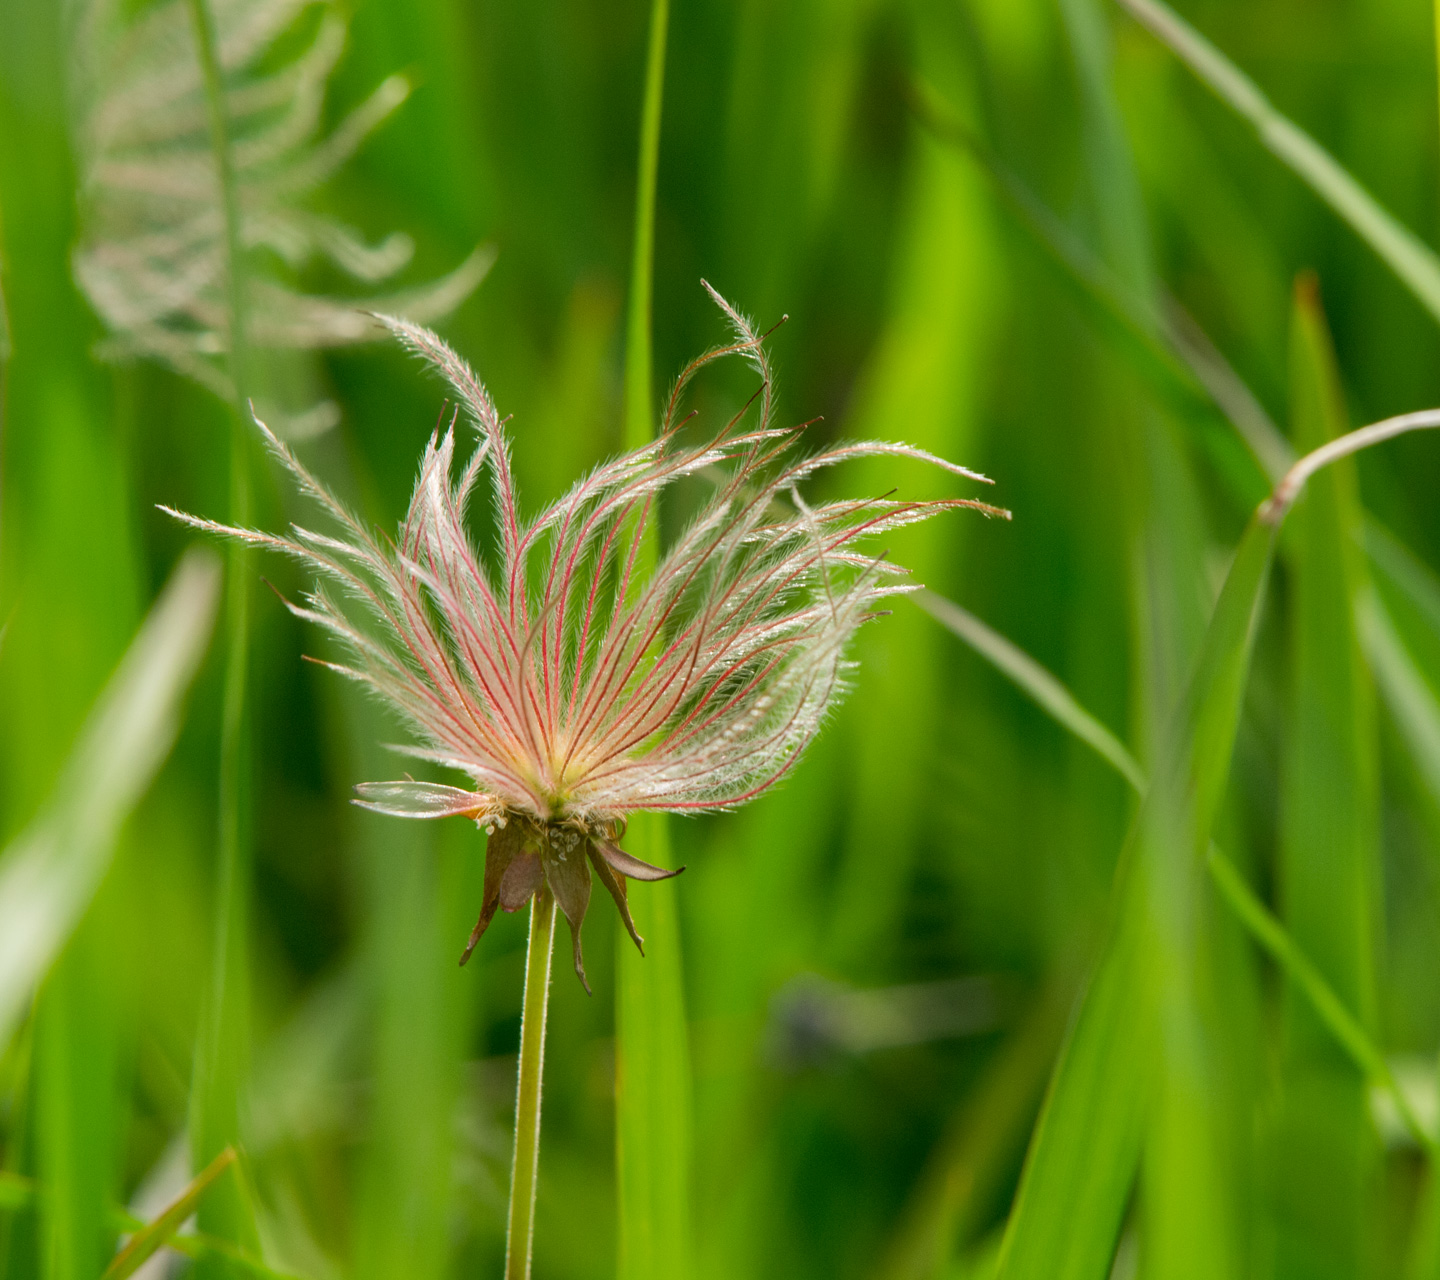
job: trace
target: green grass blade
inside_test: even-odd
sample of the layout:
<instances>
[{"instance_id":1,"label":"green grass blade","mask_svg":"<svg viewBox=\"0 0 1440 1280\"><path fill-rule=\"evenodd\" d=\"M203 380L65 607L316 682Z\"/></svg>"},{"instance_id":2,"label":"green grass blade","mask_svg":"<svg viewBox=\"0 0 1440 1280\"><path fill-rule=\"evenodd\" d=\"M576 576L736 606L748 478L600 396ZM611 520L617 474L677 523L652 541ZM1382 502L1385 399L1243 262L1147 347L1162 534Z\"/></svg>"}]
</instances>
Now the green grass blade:
<instances>
[{"instance_id":1,"label":"green grass blade","mask_svg":"<svg viewBox=\"0 0 1440 1280\"><path fill-rule=\"evenodd\" d=\"M996 1270L996 1280L1086 1280L1108 1276L1123 1216L1139 1160L1149 1099L1153 1088L1153 1039L1146 1021L1137 1017L1140 957L1138 915L1127 893L1121 901L1122 922L1092 977L1063 1048L1031 1143Z\"/></svg>"},{"instance_id":2,"label":"green grass blade","mask_svg":"<svg viewBox=\"0 0 1440 1280\"><path fill-rule=\"evenodd\" d=\"M169 1241L194 1211L200 1200L214 1183L236 1160L234 1148L227 1148L194 1178L178 1198L151 1222L138 1229L105 1269L101 1280L123 1280L133 1274L148 1259Z\"/></svg>"},{"instance_id":3,"label":"green grass blade","mask_svg":"<svg viewBox=\"0 0 1440 1280\"><path fill-rule=\"evenodd\" d=\"M1383 259L1438 321L1440 317L1440 258L1412 232L1393 217L1316 141L1273 107L1258 87L1230 60L1160 0L1116 0L1125 9L1176 53L1224 102L1254 126L1264 146L1302 178Z\"/></svg>"},{"instance_id":4,"label":"green grass blade","mask_svg":"<svg viewBox=\"0 0 1440 1280\"><path fill-rule=\"evenodd\" d=\"M212 976L195 1056L191 1103L191 1140L196 1164L207 1163L239 1138L239 1098L248 1063L249 1014L249 931L253 850L250 846L250 797L252 765L252 728L247 704L250 657L250 580L248 548L238 543L229 547L225 617L227 651L222 702L218 798L218 860ZM211 150L225 228L226 330L229 340L227 356L234 394L229 435L229 520L243 528L250 523L250 360L246 263L239 189L235 175L230 132L231 109L226 94L210 0L186 0L211 131ZM205 1201L200 1216L201 1226L219 1236L252 1246L259 1243L253 1219L236 1182ZM218 1274L212 1265L201 1263L201 1277Z\"/></svg>"},{"instance_id":5,"label":"green grass blade","mask_svg":"<svg viewBox=\"0 0 1440 1280\"><path fill-rule=\"evenodd\" d=\"M1212 879L1241 923L1305 996L1315 1014L1365 1077L1388 1092L1405 1124L1422 1148L1433 1149L1436 1144L1415 1114L1378 1046L1320 971L1284 927L1252 891L1237 868L1220 850L1212 846L1207 857Z\"/></svg>"},{"instance_id":6,"label":"green grass blade","mask_svg":"<svg viewBox=\"0 0 1440 1280\"><path fill-rule=\"evenodd\" d=\"M1432 802L1440 809L1440 703L1379 599L1370 595L1361 602L1359 613L1361 634L1368 660L1385 703L1406 745L1417 772Z\"/></svg>"},{"instance_id":7,"label":"green grass blade","mask_svg":"<svg viewBox=\"0 0 1440 1280\"><path fill-rule=\"evenodd\" d=\"M1226 775L1239 693L1226 685L1206 691L1204 704L1177 722L1173 712L1186 703L1187 677L1207 640L1202 590L1206 536L1197 479L1174 427L1149 405L1122 394L1118 380L1115 389L1119 444L1133 480L1128 493L1136 657L1139 665L1136 738L1144 754L1161 763L1136 827L1132 853L1136 875L1117 936L1134 940L1120 951L1129 970L1121 1004L1144 1031L1152 1060L1141 1066L1154 1090L1145 1128L1143 1170L1147 1267L1162 1277L1193 1275L1215 1280L1232 1272L1236 1259L1228 1171L1222 1169L1218 1133L1224 1126L1216 1037L1202 1015L1200 1000L1204 961L1198 945L1203 925L1194 907L1213 808L1197 795L1211 774ZM1152 311L1159 297L1147 218L1116 94L1107 15L1097 0L1062 0L1060 7L1077 73L1082 133L1101 256L1129 292ZM1211 721L1224 743L1213 745L1188 736ZM1250 603L1235 655L1248 664ZM1183 753L1175 743L1176 732L1188 735Z\"/></svg>"},{"instance_id":8,"label":"green grass blade","mask_svg":"<svg viewBox=\"0 0 1440 1280\"><path fill-rule=\"evenodd\" d=\"M852 397L844 433L857 438L902 439L949 459L971 459L977 448L990 344L998 319L998 297L993 287L994 233L982 186L967 163L926 131L916 130L905 173L904 193L892 252L895 257L883 318ZM901 933L906 894L928 840L927 816L944 730L944 709L935 692L945 687L943 643L925 618L903 609L857 636L855 658L863 675L839 717L835 731L848 737L849 761L842 858L836 876L825 963L857 980L874 980L894 961L890 950ZM937 584L952 580L965 528L935 522L893 534L886 549L921 582ZM895 469L861 462L845 481L857 492L882 493L896 483ZM906 494L930 499L953 491L938 473L903 476ZM938 30L921 23L914 38L928 48L942 47Z\"/></svg>"},{"instance_id":9,"label":"green grass blade","mask_svg":"<svg viewBox=\"0 0 1440 1280\"><path fill-rule=\"evenodd\" d=\"M617 932L616 1075L616 1161L619 1210L618 1273L622 1280L684 1280L691 1268L690 1220L692 1108L688 1035L683 991L676 888L673 880L644 885L632 897L632 914L648 945L645 957L635 954L629 938ZM652 384L653 374L652 315L655 208L669 0L652 0L639 147L632 268L626 332L624 447L638 448L653 438ZM644 813L630 822L626 847L637 856L656 865L672 865L666 816ZM658 535L653 532L641 555L641 571L654 567L658 553Z\"/></svg>"},{"instance_id":10,"label":"green grass blade","mask_svg":"<svg viewBox=\"0 0 1440 1280\"><path fill-rule=\"evenodd\" d=\"M1254 629L1273 548L1273 531L1257 518L1247 530L1218 601L1185 702L1165 738L1154 785L1148 793L1118 874L1114 925L1051 1084L1007 1230L997 1275L1002 1280L1055 1277L1073 1280L1107 1275L1139 1156L1148 1106L1165 1083L1155 1072L1158 1045L1152 1023L1157 944L1150 931L1170 923L1175 880L1184 883L1187 867L1169 865L1177 851L1198 867L1228 771ZM1162 1132L1193 1137L1182 1125Z\"/></svg>"},{"instance_id":11,"label":"green grass blade","mask_svg":"<svg viewBox=\"0 0 1440 1280\"><path fill-rule=\"evenodd\" d=\"M91 713L44 810L0 857L0 1045L6 1042L24 1005L79 919L106 870L118 831L168 753L178 730L181 703L205 649L213 619L219 577L212 557L194 551L180 564Z\"/></svg>"},{"instance_id":12,"label":"green grass blade","mask_svg":"<svg viewBox=\"0 0 1440 1280\"><path fill-rule=\"evenodd\" d=\"M1243 926L1286 972L1345 1051L1371 1080L1393 1094L1400 1114L1422 1145L1430 1142L1394 1080L1383 1054L1309 958L1244 882L1234 864L1212 845L1206 858L1213 878ZM1148 783L1142 771L1120 742L1074 696L1052 673L974 616L928 592L918 602L1012 680L1061 726L1091 747L1142 795ZM1366 609L1359 612L1379 631L1365 630L1368 653L1384 688L1389 667L1398 671L1394 700L1413 709L1425 700L1435 710L1417 715L1419 739L1435 752L1425 760L1440 788L1440 708L1384 614L1377 618ZM1374 655L1393 646L1399 650L1381 661Z\"/></svg>"},{"instance_id":13,"label":"green grass blade","mask_svg":"<svg viewBox=\"0 0 1440 1280\"><path fill-rule=\"evenodd\" d=\"M625 407L623 447L630 451L647 445L655 432L652 408L653 390L653 288L655 212L669 8L668 0L652 0L639 143L630 287L627 308L625 359Z\"/></svg>"},{"instance_id":14,"label":"green grass blade","mask_svg":"<svg viewBox=\"0 0 1440 1280\"><path fill-rule=\"evenodd\" d=\"M1261 470L1273 483L1294 462L1294 452L1254 395L1195 322L1165 295L1155 304L1128 287L1027 184L947 108L933 89L922 83L916 87L914 105L921 119L940 137L966 150L988 180L1003 206L1058 268L1138 374L1179 413L1188 418L1219 411L1239 434Z\"/></svg>"},{"instance_id":15,"label":"green grass blade","mask_svg":"<svg viewBox=\"0 0 1440 1280\"><path fill-rule=\"evenodd\" d=\"M619 932L616 1080L617 1115L616 1156L620 1219L619 1274L624 1280L662 1280L689 1275L691 1264L690 1220L692 1115L689 1042L684 1000L677 902L672 880L637 886L630 896L632 914L647 946L644 958L637 954L629 937ZM633 818L626 839L627 848L658 865L673 865L665 815L645 814Z\"/></svg>"},{"instance_id":16,"label":"green grass blade","mask_svg":"<svg viewBox=\"0 0 1440 1280\"><path fill-rule=\"evenodd\" d=\"M1280 867L1284 921L1297 949L1312 960L1346 1008L1359 1010L1363 1022L1374 1007L1374 938L1379 849L1378 766L1372 690L1356 634L1354 604L1362 589L1361 516L1353 458L1316 476L1293 515L1288 560L1293 593L1289 659L1291 736L1282 769ZM1280 1266L1320 1275L1349 1275L1360 1267L1368 1180L1376 1155L1363 1078L1359 1079L1305 993L1293 991L1286 1006L1282 1099L1272 1135L1274 1226ZM1296 288L1291 355L1291 394L1294 444L1303 451L1316 450L1345 432L1345 412L1329 335L1313 281L1303 276Z\"/></svg>"},{"instance_id":17,"label":"green grass blade","mask_svg":"<svg viewBox=\"0 0 1440 1280\"><path fill-rule=\"evenodd\" d=\"M1116 769L1135 790L1143 793L1146 783L1141 767L1120 740L1096 717L1081 705L1065 685L1021 649L962 607L932 592L924 591L915 597L920 607L987 660L1026 693L1059 724L1088 745Z\"/></svg>"},{"instance_id":18,"label":"green grass blade","mask_svg":"<svg viewBox=\"0 0 1440 1280\"><path fill-rule=\"evenodd\" d=\"M1364 545L1372 565L1378 575L1426 625L1440 644L1440 578L1404 544L1372 517L1367 521L1364 533Z\"/></svg>"}]
</instances>

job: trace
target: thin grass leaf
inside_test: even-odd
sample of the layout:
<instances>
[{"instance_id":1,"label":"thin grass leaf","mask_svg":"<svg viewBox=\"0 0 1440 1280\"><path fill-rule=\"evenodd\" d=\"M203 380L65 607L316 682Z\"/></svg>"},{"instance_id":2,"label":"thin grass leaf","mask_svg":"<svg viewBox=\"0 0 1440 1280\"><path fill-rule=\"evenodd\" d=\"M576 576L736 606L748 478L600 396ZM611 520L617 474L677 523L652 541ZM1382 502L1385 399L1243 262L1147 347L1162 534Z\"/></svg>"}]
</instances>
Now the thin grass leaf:
<instances>
[{"instance_id":1,"label":"thin grass leaf","mask_svg":"<svg viewBox=\"0 0 1440 1280\"><path fill-rule=\"evenodd\" d=\"M301 1280L295 1274L275 1269L226 1241L199 1232L170 1235L162 1242L178 1253L193 1260L217 1259L234 1274L253 1277L257 1280ZM33 1209L43 1202L43 1188L33 1179L0 1169L0 1212L19 1212ZM149 1224L121 1209L114 1209L110 1216L112 1229L118 1233L141 1233ZM109 1271L103 1280L111 1280Z\"/></svg>"},{"instance_id":2,"label":"thin grass leaf","mask_svg":"<svg viewBox=\"0 0 1440 1280\"><path fill-rule=\"evenodd\" d=\"M630 907L640 933L651 941L648 956L635 955L626 937L617 931L616 1052L616 1170L618 1201L618 1274L622 1280L684 1280L691 1273L692 1103L688 1034L683 991L676 885L668 880L655 883ZM654 437L652 315L655 211L669 0L652 0L638 153L634 233L626 332L623 441L631 451L648 445ZM673 867L667 815L637 814L628 833L628 848L637 858L661 867ZM637 569L643 576L659 559L658 530L647 528Z\"/></svg>"},{"instance_id":3,"label":"thin grass leaf","mask_svg":"<svg viewBox=\"0 0 1440 1280\"><path fill-rule=\"evenodd\" d=\"M253 745L248 703L250 589L247 548L238 545L229 549L224 626L226 646L219 753L217 881L211 978L193 1061L189 1126L195 1164L205 1164L238 1139L240 1081L248 1069L249 1007L249 923L251 864L249 799ZM186 50L182 63L160 76L160 84L187 84L198 99L199 118L207 127L208 150L196 149L213 170L212 219L217 225L219 308L224 331L212 344L223 360L223 371L201 361L188 371L204 383L203 370L211 375L210 389L229 400L229 514L236 523L248 523L251 498L250 461L246 432L252 415L251 305L242 204L221 40L209 0L186 0L150 15L147 22L171 25L170 40L137 40L142 67L172 46ZM259 1244L253 1216L236 1183L205 1202L200 1221L203 1228L234 1240ZM122 75L120 118L125 120L127 97L153 91L153 81L127 84ZM199 1269L203 1280L211 1280L216 1267L203 1261ZM157 29L142 24L138 31L152 34Z\"/></svg>"},{"instance_id":4,"label":"thin grass leaf","mask_svg":"<svg viewBox=\"0 0 1440 1280\"><path fill-rule=\"evenodd\" d=\"M106 1268L101 1280L126 1280L149 1258L167 1244L188 1218L193 1214L198 1203L211 1186L237 1159L234 1148L227 1148L194 1178L181 1195L156 1218L136 1231Z\"/></svg>"},{"instance_id":5,"label":"thin grass leaf","mask_svg":"<svg viewBox=\"0 0 1440 1280\"><path fill-rule=\"evenodd\" d=\"M1061 1057L1030 1151L1000 1257L998 1280L1047 1277L1071 1280L1108 1275L1150 1110L1165 1082L1156 1078L1155 1058L1169 1027L1153 1025L1156 991L1169 989L1152 971L1164 959L1150 930L1165 927L1165 917L1151 924L1157 898L1175 893L1165 879L1184 876L1185 868L1163 868L1173 849L1199 864L1227 774L1256 619L1273 549L1273 530L1257 518L1247 530L1218 601L1184 703L1165 738L1156 774L1121 858L1110 935ZM1162 1132L1162 1137L1192 1136L1183 1126Z\"/></svg>"},{"instance_id":6,"label":"thin grass leaf","mask_svg":"<svg viewBox=\"0 0 1440 1280\"><path fill-rule=\"evenodd\" d=\"M1237 868L1219 849L1212 846L1207 856L1212 878L1241 923L1305 996L1311 1008L1369 1082L1387 1091L1406 1127L1422 1147L1434 1152L1436 1143L1414 1112L1382 1052L1328 981L1286 929L1250 888Z\"/></svg>"},{"instance_id":7,"label":"thin grass leaf","mask_svg":"<svg viewBox=\"0 0 1440 1280\"><path fill-rule=\"evenodd\" d=\"M1309 477L1326 465L1400 433L1440 426L1440 413L1425 410L1358 429L1298 460L1255 515L1239 548L1214 613L1184 707L1168 735L1154 785L1147 794L1118 874L1114 924L1052 1082L1006 1231L997 1274L1004 1280L1031 1276L1098 1277L1108 1270L1138 1148L1138 1134L1153 1082L1140 1065L1149 1045L1139 1038L1136 1000L1155 979L1148 972L1157 959L1139 944L1139 915L1151 906L1135 889L1135 866L1147 867L1158 850L1189 845L1196 862L1209 855L1209 831L1228 769L1255 624L1274 544L1274 534Z\"/></svg>"},{"instance_id":8,"label":"thin grass leaf","mask_svg":"<svg viewBox=\"0 0 1440 1280\"><path fill-rule=\"evenodd\" d=\"M1294 461L1294 452L1259 401L1191 316L1163 290L1154 303L1129 288L1009 166L990 150L974 131L960 121L932 88L922 82L915 85L912 103L918 115L938 136L964 149L990 182L1000 202L1060 270L1135 369L1178 412L1190 419L1217 410L1236 430L1262 472L1273 485Z\"/></svg>"},{"instance_id":9,"label":"thin grass leaf","mask_svg":"<svg viewBox=\"0 0 1440 1280\"><path fill-rule=\"evenodd\" d=\"M218 568L210 555L193 551L181 562L90 715L45 808L0 857L0 1044L5 1044L24 1005L84 911L107 868L117 833L168 753L178 729L181 702L196 671L210 633L218 587Z\"/></svg>"},{"instance_id":10,"label":"thin grass leaf","mask_svg":"<svg viewBox=\"0 0 1440 1280\"><path fill-rule=\"evenodd\" d=\"M1379 255L1438 321L1440 317L1440 262L1433 250L1394 218L1317 142L1272 106L1259 87L1214 46L1160 0L1117 0L1118 4L1177 54L1218 97L1255 127L1262 144L1306 182Z\"/></svg>"},{"instance_id":11,"label":"thin grass leaf","mask_svg":"<svg viewBox=\"0 0 1440 1280\"><path fill-rule=\"evenodd\" d=\"M915 594L916 603L1010 679L1027 694L1060 725L1097 752L1138 792L1144 793L1145 785L1144 774L1138 763L1119 739L1100 721L1078 702L1063 683L1021 649L960 606L928 590Z\"/></svg>"},{"instance_id":12,"label":"thin grass leaf","mask_svg":"<svg viewBox=\"0 0 1440 1280\"><path fill-rule=\"evenodd\" d=\"M1397 1110L1412 1133L1419 1134L1420 1126L1394 1080L1383 1053L1285 929L1246 885L1233 863L1212 844L1206 860L1215 881L1245 927L1310 1000L1315 1012L1370 1080L1395 1096ZM1148 784L1143 772L1119 741L1096 719L1052 673L987 625L950 602L926 592L917 601L1017 685L1060 725L1097 752L1142 796ZM1423 731L1434 731L1436 744L1440 747L1440 708L1425 685L1425 694L1436 707L1437 720ZM1392 634L1387 640L1371 641L1371 654L1380 644L1401 643ZM950 618L962 613L967 621L961 626L951 626ZM1411 667L1411 675L1423 684L1423 678ZM1406 654L1400 661L1411 662Z\"/></svg>"},{"instance_id":13,"label":"thin grass leaf","mask_svg":"<svg viewBox=\"0 0 1440 1280\"><path fill-rule=\"evenodd\" d=\"M1200 497L1189 459L1171 425L1147 404L1117 395L1119 443L1133 480L1124 496L1129 526L1136 656L1139 660L1138 739L1159 766L1133 832L1135 877L1120 930L1122 965L1121 998L1152 1047L1153 1061L1140 1065L1153 1087L1143 1142L1147 1265L1163 1276L1195 1275L1217 1280L1235 1270L1237 1230L1218 1140L1224 1122L1216 1036L1200 1006L1203 925L1194 907L1202 853L1217 797L1206 790L1209 774L1228 770L1229 743L1208 760L1198 742L1179 749L1172 734L1208 723L1221 738L1232 734L1239 696L1228 684L1207 690L1205 704L1190 711L1191 726L1173 719L1175 708L1186 705L1188 674L1207 637L1203 594L1205 537ZM1060 7L1077 73L1082 131L1101 255L1129 292L1153 310L1162 291L1154 270L1148 220L1114 89L1110 26L1098 0L1062 0ZM1101 1180L1122 1185L1127 1171L1120 1164L1101 1173ZM1202 761L1194 779L1183 753L1192 750ZM1248 626L1238 663L1249 663Z\"/></svg>"},{"instance_id":14,"label":"thin grass leaf","mask_svg":"<svg viewBox=\"0 0 1440 1280\"><path fill-rule=\"evenodd\" d=\"M1401 637L1392 619L1377 596L1372 594L1365 597L1357 606L1361 635L1367 658L1387 707L1407 747L1418 774L1432 802L1440 808L1440 702Z\"/></svg>"},{"instance_id":15,"label":"thin grass leaf","mask_svg":"<svg viewBox=\"0 0 1440 1280\"><path fill-rule=\"evenodd\" d=\"M907 152L902 199L890 253L895 261L884 299L884 313L847 408L847 431L858 435L912 433L931 453L959 456L972 452L983 426L991 342L1000 322L994 267L997 246L986 195L965 160L923 131L916 130ZM865 636L857 653L865 675L837 731L849 737L847 780L837 795L844 821L839 865L830 880L824 966L859 982L879 982L895 963L897 942L903 937L907 895L938 854L948 863L955 854L935 848L932 832L934 781L946 731L943 691L947 682L942 643L924 618L901 609L882 632ZM921 582L938 582L953 574L961 551L953 536L933 527L901 535L890 547ZM942 9L916 8L910 37L923 69L960 94L968 78L950 54Z\"/></svg>"},{"instance_id":16,"label":"thin grass leaf","mask_svg":"<svg viewBox=\"0 0 1440 1280\"><path fill-rule=\"evenodd\" d=\"M1365 590L1359 536L1362 523L1353 458L1316 475L1291 521L1287 557L1293 596L1288 658L1291 730L1282 764L1279 876L1284 919L1294 946L1318 968L1345 1006L1369 1021L1374 1011L1374 939L1379 850L1378 753L1371 682L1355 631L1355 603ZM1329 1027L1314 1015L1308 993L1291 990L1285 1009L1281 1099L1270 1134L1274 1179L1269 1189L1276 1252L1286 1270L1314 1266L1317 1252L1337 1276L1361 1266L1366 1180L1376 1155L1364 1083L1341 1054ZM1304 275L1296 282L1291 340L1291 395L1294 443L1300 450L1318 450L1346 431L1345 412L1336 363L1314 278Z\"/></svg>"},{"instance_id":17,"label":"thin grass leaf","mask_svg":"<svg viewBox=\"0 0 1440 1280\"><path fill-rule=\"evenodd\" d=\"M1380 579L1391 587L1427 626L1440 644L1440 578L1404 544L1374 518L1367 519L1363 535L1365 549Z\"/></svg>"}]
</instances>

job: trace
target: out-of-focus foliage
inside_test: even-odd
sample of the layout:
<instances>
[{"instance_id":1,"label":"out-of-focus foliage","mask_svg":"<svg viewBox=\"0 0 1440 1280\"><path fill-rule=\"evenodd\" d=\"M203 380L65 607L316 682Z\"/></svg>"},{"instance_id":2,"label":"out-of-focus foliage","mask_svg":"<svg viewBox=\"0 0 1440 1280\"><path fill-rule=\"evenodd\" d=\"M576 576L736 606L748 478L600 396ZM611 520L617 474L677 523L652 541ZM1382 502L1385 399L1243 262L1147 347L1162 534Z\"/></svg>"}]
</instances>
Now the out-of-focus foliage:
<instances>
[{"instance_id":1,"label":"out-of-focus foliage","mask_svg":"<svg viewBox=\"0 0 1440 1280\"><path fill-rule=\"evenodd\" d=\"M861 640L856 691L785 786L740 813L669 822L691 1062L689 1131L693 1276L902 1280L1004 1274L1416 1277L1440 1273L1440 1182L1429 1169L1440 1026L1440 539L1436 439L1400 439L1316 480L1279 536L1246 679L1211 668L1240 708L1232 757L1221 700L1175 720L1247 520L1289 458L1345 427L1440 403L1440 334L1413 266L1440 237L1440 116L1432 11L1396 0L1181 0L1175 11L1211 44L1195 73L1154 32L1155 0L702 0L670 8L655 225L654 390L723 334L699 278L771 327L781 422L809 421L812 447L859 435L905 440L992 475L1014 522L938 521L888 537L896 561L993 630L904 599ZM266 1267L314 1280L499 1274L526 921L500 917L465 971L454 965L480 904L483 839L469 823L404 824L351 807L352 784L398 767L377 747L401 728L305 655L335 658L325 639L258 592L250 695L255 727L250 1050L237 1187L254 1206ZM416 88L296 214L304 228L353 227L338 254L254 254L295 297L344 295L347 251L405 228L415 254L387 289L436 279L482 242L499 250L491 275L442 328L512 418L518 485L540 508L622 443L624 336L649 6L359 0L297 9L245 73L264 86L334 56L307 139L340 137L394 71ZM36 828L95 702L190 539L153 505L226 517L226 409L163 366L96 359L111 318L91 311L75 275L94 245L94 152L75 150L95 48L71 5L0 6L0 281L11 350L0 347L0 848ZM125 1224L158 1219L189 1186L190 1079L211 964L221 661L202 667L176 749L121 834L105 876L0 1057L0 1278L95 1280ZM616 1274L614 920L597 912L588 965L595 997L557 981L550 1011L535 1263L536 1280L587 1280ZM302 461L380 529L395 528L444 394L392 347L322 352L297 388L254 356L279 399L339 406L338 428L298 446ZM752 383L720 368L697 383L695 405L712 425L739 409ZM276 529L302 511L256 454L256 525ZM1116 765L1169 781L1119 861L1139 802ZM897 461L900 498L954 496L944 476ZM697 476L660 513L671 538L709 492ZM888 485L859 462L820 497ZM126 25L183 10L127 0ZM297 595L298 573L271 563L277 589ZM162 1251L138 1275L190 1264Z\"/></svg>"}]
</instances>

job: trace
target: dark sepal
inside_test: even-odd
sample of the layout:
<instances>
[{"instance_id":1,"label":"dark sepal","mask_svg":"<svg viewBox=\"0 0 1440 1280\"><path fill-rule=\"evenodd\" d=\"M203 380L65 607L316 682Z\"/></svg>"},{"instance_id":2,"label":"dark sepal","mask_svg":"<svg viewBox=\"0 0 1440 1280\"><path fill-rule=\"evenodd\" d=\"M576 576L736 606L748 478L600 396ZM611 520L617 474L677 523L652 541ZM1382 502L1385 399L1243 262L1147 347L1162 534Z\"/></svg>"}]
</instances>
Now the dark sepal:
<instances>
[{"instance_id":1,"label":"dark sepal","mask_svg":"<svg viewBox=\"0 0 1440 1280\"><path fill-rule=\"evenodd\" d=\"M597 875L614 900L624 923L639 952L643 956L643 939L636 929L628 905L625 877L616 873L598 851L595 842L587 842L586 851Z\"/></svg>"},{"instance_id":2,"label":"dark sepal","mask_svg":"<svg viewBox=\"0 0 1440 1280\"><path fill-rule=\"evenodd\" d=\"M581 943L581 931L591 892L591 878L584 852L585 842L579 833L564 827L551 829L541 848L545 877L570 928L575 969L587 993L592 993L583 965Z\"/></svg>"},{"instance_id":3,"label":"dark sepal","mask_svg":"<svg viewBox=\"0 0 1440 1280\"><path fill-rule=\"evenodd\" d=\"M481 914L460 959L460 966L465 965L491 921L500 903L500 889L505 873L523 846L523 833L518 822L512 821L494 831L487 839L485 872Z\"/></svg>"},{"instance_id":4,"label":"dark sepal","mask_svg":"<svg viewBox=\"0 0 1440 1280\"><path fill-rule=\"evenodd\" d=\"M540 854L532 848L526 848L511 861L502 878L499 890L499 907L508 913L517 911L533 898L544 882L544 874Z\"/></svg>"},{"instance_id":5,"label":"dark sepal","mask_svg":"<svg viewBox=\"0 0 1440 1280\"><path fill-rule=\"evenodd\" d=\"M662 880L676 876L685 870L684 865L672 871L645 862L629 854L613 843L601 840L594 843L601 856L613 870L628 878L651 882Z\"/></svg>"}]
</instances>

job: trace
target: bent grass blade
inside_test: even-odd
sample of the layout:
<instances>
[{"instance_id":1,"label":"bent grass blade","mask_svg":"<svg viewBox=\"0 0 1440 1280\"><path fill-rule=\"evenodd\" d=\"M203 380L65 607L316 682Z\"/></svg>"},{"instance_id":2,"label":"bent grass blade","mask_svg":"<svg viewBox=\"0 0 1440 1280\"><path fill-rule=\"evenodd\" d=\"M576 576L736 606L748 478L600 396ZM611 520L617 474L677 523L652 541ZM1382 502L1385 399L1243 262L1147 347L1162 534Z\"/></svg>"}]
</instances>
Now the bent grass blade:
<instances>
[{"instance_id":1,"label":"bent grass blade","mask_svg":"<svg viewBox=\"0 0 1440 1280\"><path fill-rule=\"evenodd\" d=\"M1399 1089L1382 1052L1267 907L1247 884L1236 866L1213 844L1207 854L1207 865L1216 884L1245 928L1307 997L1340 1044L1372 1082L1389 1093L1408 1129L1424 1147L1435 1146ZM1120 742L1052 673L978 618L945 599L929 593L919 601L923 608L995 666L1064 728L1098 752L1142 796L1148 784L1139 765ZM951 625L957 614L967 619L963 627ZM1438 704L1435 729L1440 732L1440 708ZM1439 754L1432 763L1440 770Z\"/></svg>"},{"instance_id":2,"label":"bent grass blade","mask_svg":"<svg viewBox=\"0 0 1440 1280\"><path fill-rule=\"evenodd\" d=\"M1135 1017L1135 1000L1143 986L1137 973L1135 900L1143 901L1133 889L1135 849L1166 828L1199 842L1194 852L1216 870L1208 833L1228 768L1254 626L1274 546L1274 532L1307 479L1323 465L1399 433L1440 426L1440 415L1431 410L1352 431L1296 463L1247 528L1208 628L1200 663L1162 759L1159 785L1149 791L1117 874L1115 919L1053 1077L1005 1233L998 1277L1100 1277L1109 1267L1140 1141L1135 1120L1150 1083L1138 1066L1145 1043ZM1356 1055L1354 1019L1335 1018L1336 1001L1314 996L1320 989L1295 959L1302 954L1293 945L1276 948L1276 930L1256 927L1270 915L1235 876L1219 885L1250 931L1286 968L1360 1066L1394 1094L1396 1089L1381 1054L1364 1038L1365 1050ZM1051 684L1021 679L1032 673L1013 661L1004 672L1048 709L1055 699ZM1136 1107L1120 1107L1122 1090L1135 1092ZM1176 829L1176 812L1188 820Z\"/></svg>"}]
</instances>

